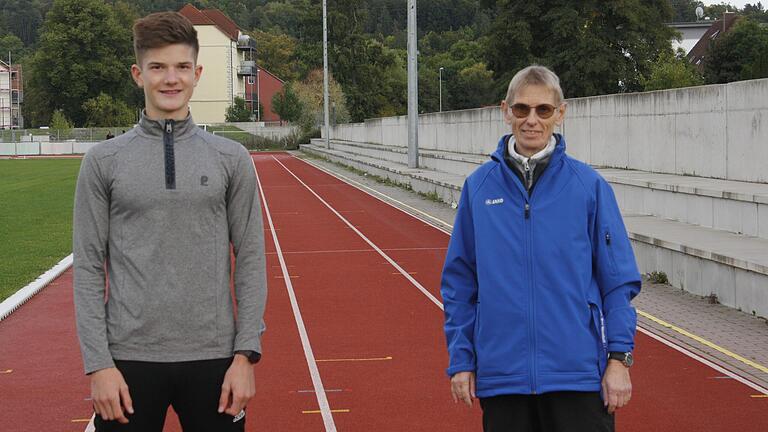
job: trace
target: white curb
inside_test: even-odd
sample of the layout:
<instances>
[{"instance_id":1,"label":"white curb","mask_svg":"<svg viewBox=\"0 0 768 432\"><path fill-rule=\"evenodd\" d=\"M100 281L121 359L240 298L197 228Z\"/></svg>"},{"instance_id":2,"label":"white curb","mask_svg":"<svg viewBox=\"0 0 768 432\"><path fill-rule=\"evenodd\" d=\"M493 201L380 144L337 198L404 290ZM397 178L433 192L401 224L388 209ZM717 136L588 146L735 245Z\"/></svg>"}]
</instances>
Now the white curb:
<instances>
[{"instance_id":1,"label":"white curb","mask_svg":"<svg viewBox=\"0 0 768 432\"><path fill-rule=\"evenodd\" d=\"M70 254L53 267L38 277L37 279L15 293L1 303L0 304L0 321L6 318L23 304L40 291L52 281L63 273L72 265L74 255Z\"/></svg>"}]
</instances>

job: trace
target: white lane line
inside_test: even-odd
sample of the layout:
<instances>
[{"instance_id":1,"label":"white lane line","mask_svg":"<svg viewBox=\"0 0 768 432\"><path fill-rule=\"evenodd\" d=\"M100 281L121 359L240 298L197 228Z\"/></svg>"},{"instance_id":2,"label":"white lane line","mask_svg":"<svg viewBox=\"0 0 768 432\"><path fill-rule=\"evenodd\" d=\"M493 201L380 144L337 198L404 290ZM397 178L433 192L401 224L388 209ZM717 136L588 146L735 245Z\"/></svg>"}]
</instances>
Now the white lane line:
<instances>
[{"instance_id":1,"label":"white lane line","mask_svg":"<svg viewBox=\"0 0 768 432\"><path fill-rule=\"evenodd\" d=\"M7 317L32 297L39 292L68 269L72 266L73 256L74 255L70 254L53 267L41 275L35 280L9 297L0 304L0 322Z\"/></svg>"},{"instance_id":2,"label":"white lane line","mask_svg":"<svg viewBox=\"0 0 768 432\"><path fill-rule=\"evenodd\" d=\"M445 229L404 210L392 204L393 202L410 209L419 214L439 223L444 224L452 230L453 226L438 218L399 201L381 192L340 174L336 173L316 164L300 158L294 157L293 158L299 160L336 178L388 205L399 210L420 222L426 223L443 232L450 236L451 232ZM728 371L717 365L693 353L672 341L667 339L662 335L653 333L651 330L643 328L638 324L638 330L667 345L676 350L685 354L693 359L724 373L733 378L752 388L767 394L766 389L757 384L752 382L745 378Z\"/></svg>"},{"instance_id":3,"label":"white lane line","mask_svg":"<svg viewBox=\"0 0 768 432\"><path fill-rule=\"evenodd\" d=\"M290 300L294 316L299 333L313 385L324 424L326 432L336 432L336 428L327 398L303 320L281 248L269 210L268 203L257 172L256 177L265 211L267 217L275 247L281 267L286 287Z\"/></svg>"},{"instance_id":4,"label":"white lane line","mask_svg":"<svg viewBox=\"0 0 768 432\"><path fill-rule=\"evenodd\" d=\"M362 192L363 192L401 212L413 217L420 222L425 223L442 232L449 235L452 233L443 227L435 224L436 223L446 226L451 229L454 227L451 224L414 207L402 202L379 191L343 175L329 170L321 166L307 160L294 157L294 158L322 171L331 176L351 185ZM404 210L400 207L406 208L428 219L424 220ZM392 205L393 201L397 206Z\"/></svg>"},{"instance_id":5,"label":"white lane line","mask_svg":"<svg viewBox=\"0 0 768 432\"><path fill-rule=\"evenodd\" d=\"M284 255L299 254L320 254L343 253L372 253L376 251L369 249L346 249L342 250L319 250L297 251L289 251L283 252ZM446 251L448 247L424 247L422 248L384 248L383 251ZM277 252L266 252L267 255L273 255Z\"/></svg>"},{"instance_id":6,"label":"white lane line","mask_svg":"<svg viewBox=\"0 0 768 432\"><path fill-rule=\"evenodd\" d=\"M694 353L679 345L660 336L645 328L638 325L638 330L643 333L660 342L714 369L719 372L724 374L764 394L768 395L768 389L764 388L759 385L748 380Z\"/></svg>"},{"instance_id":7,"label":"white lane line","mask_svg":"<svg viewBox=\"0 0 768 432\"><path fill-rule=\"evenodd\" d=\"M274 160L278 163L308 190L329 209L351 229L375 250L418 289L431 301L443 311L443 304L397 263L391 258L381 249L369 239L313 190L281 162L276 157L272 156Z\"/></svg>"}]
</instances>

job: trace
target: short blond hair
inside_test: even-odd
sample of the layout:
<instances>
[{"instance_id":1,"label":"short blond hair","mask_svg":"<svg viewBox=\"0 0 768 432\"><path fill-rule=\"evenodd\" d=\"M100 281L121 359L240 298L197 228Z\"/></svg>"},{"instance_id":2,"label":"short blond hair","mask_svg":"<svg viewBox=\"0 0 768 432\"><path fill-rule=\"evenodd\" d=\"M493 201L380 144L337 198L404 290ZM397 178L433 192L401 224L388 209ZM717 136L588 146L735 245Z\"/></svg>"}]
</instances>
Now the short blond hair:
<instances>
[{"instance_id":1,"label":"short blond hair","mask_svg":"<svg viewBox=\"0 0 768 432\"><path fill-rule=\"evenodd\" d=\"M546 87L553 91L556 99L556 104L559 105L563 102L564 98L563 92L560 86L560 81L558 76L548 68L543 66L534 64L527 67L516 73L510 82L505 100L510 105L513 103L514 97L523 87L530 85L541 85Z\"/></svg>"}]
</instances>

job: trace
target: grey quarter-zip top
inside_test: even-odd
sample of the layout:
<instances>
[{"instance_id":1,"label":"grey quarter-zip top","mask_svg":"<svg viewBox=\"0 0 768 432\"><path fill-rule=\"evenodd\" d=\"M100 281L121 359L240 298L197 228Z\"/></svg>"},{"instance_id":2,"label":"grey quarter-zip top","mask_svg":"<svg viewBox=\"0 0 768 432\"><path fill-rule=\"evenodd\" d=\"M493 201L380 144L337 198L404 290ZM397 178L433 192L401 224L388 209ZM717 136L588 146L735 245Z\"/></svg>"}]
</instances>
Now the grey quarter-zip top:
<instances>
[{"instance_id":1,"label":"grey quarter-zip top","mask_svg":"<svg viewBox=\"0 0 768 432\"><path fill-rule=\"evenodd\" d=\"M207 133L196 126L191 117L178 121L168 120L154 121L143 115L138 125L124 134L95 146L86 153L81 166L75 197L73 243L74 265L74 294L77 326L86 373L114 366L113 360L176 362L231 357L234 351L245 350L261 352L261 335L264 330L263 316L267 293L262 216L254 165L249 152L239 143ZM230 245L234 253L234 299L230 288L231 264Z\"/></svg>"}]
</instances>

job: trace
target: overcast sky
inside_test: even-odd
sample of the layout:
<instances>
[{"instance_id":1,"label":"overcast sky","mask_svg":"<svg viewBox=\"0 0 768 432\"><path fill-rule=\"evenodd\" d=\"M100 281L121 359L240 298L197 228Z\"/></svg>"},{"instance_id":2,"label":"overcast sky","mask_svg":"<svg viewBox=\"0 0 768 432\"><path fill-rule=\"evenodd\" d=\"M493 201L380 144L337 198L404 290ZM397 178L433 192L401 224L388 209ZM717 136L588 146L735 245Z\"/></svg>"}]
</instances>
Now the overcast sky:
<instances>
[{"instance_id":1,"label":"overcast sky","mask_svg":"<svg viewBox=\"0 0 768 432\"><path fill-rule=\"evenodd\" d=\"M756 3L761 2L765 8L768 1L762 0L721 0L717 1L701 1L706 5L725 3L729 4L739 9L741 9L748 3L755 5Z\"/></svg>"}]
</instances>

